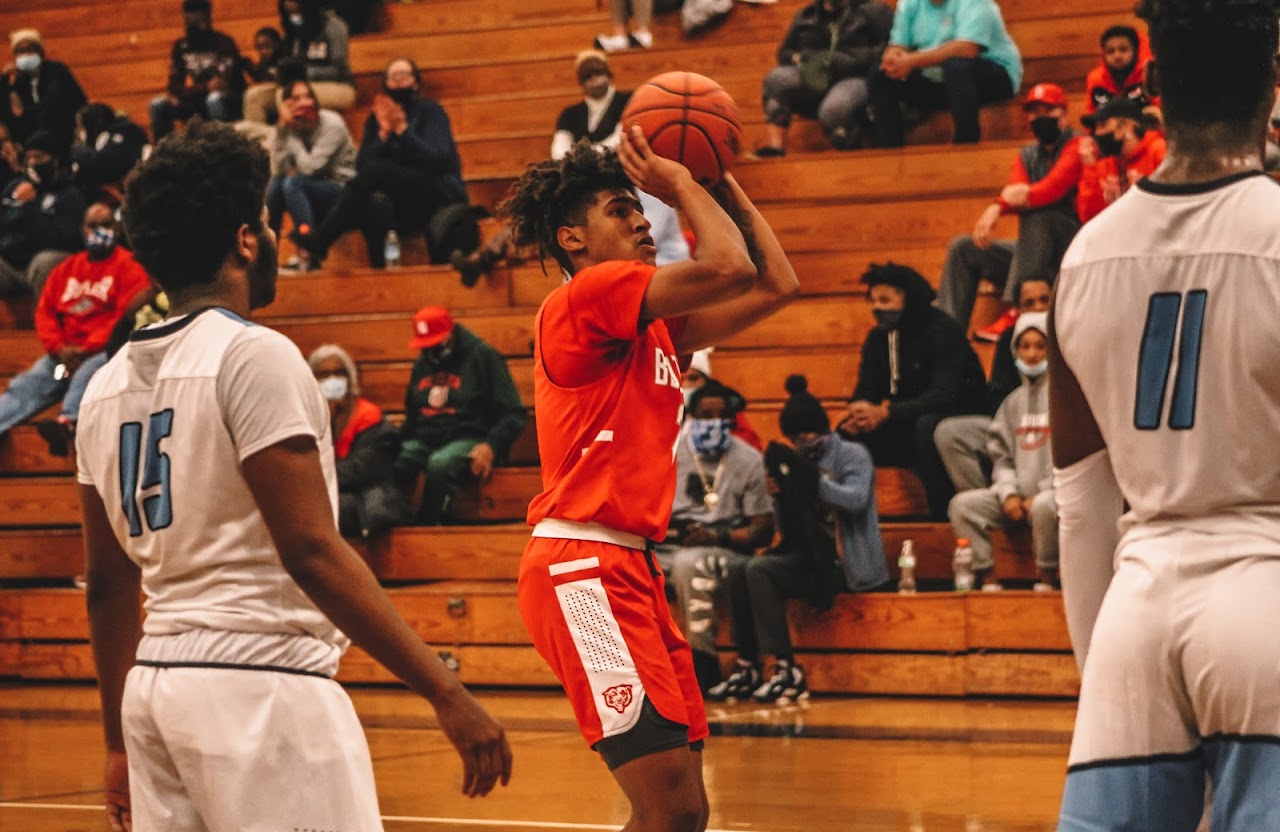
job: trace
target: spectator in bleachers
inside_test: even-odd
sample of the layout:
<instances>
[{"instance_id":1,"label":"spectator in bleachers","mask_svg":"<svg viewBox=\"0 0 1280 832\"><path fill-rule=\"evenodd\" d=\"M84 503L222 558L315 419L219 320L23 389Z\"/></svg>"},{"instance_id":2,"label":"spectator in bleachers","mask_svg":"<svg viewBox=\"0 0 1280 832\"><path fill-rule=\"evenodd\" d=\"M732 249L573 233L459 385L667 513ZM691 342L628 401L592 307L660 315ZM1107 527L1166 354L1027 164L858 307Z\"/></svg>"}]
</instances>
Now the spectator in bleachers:
<instances>
[{"instance_id":1,"label":"spectator in bleachers","mask_svg":"<svg viewBox=\"0 0 1280 832\"><path fill-rule=\"evenodd\" d=\"M1041 578L1034 588L1042 591L1056 588L1058 555L1057 507L1054 499L1047 383L1047 312L1034 312L1020 316L1014 328L1013 347L1022 383L1002 404L988 430L988 449L994 467L991 487L961 492L951 502L949 515L957 537L969 540L974 552L974 567L978 582L985 589L1001 588L994 574L990 532L994 528L1028 524L1032 531L1034 553Z\"/></svg>"},{"instance_id":2,"label":"spectator in bleachers","mask_svg":"<svg viewBox=\"0 0 1280 832\"><path fill-rule=\"evenodd\" d=\"M337 112L318 108L316 95L310 83L300 80L291 83L287 94L281 101L279 119L269 143L273 176L266 191L270 227L279 234L285 211L289 213L295 228L305 234L325 217L339 197L343 188L356 174L356 148L344 120ZM287 264L288 268L306 271L312 267L304 249L300 249L296 259Z\"/></svg>"},{"instance_id":3,"label":"spectator in bleachers","mask_svg":"<svg viewBox=\"0 0 1280 832\"><path fill-rule=\"evenodd\" d=\"M940 422L949 416L982 413L986 403L986 381L982 367L960 323L932 305L935 291L917 271L903 265L873 265L862 277L877 326L868 333L863 345L858 378L841 431L849 438L866 446L878 467L913 467L923 483L932 520L943 521L954 490L939 457L933 434Z\"/></svg>"},{"instance_id":4,"label":"spectator in bleachers","mask_svg":"<svg viewBox=\"0 0 1280 832\"><path fill-rule=\"evenodd\" d=\"M676 448L676 491L667 539L655 550L685 620L685 633L693 651L695 670L704 692L721 681L715 642L716 634L715 596L721 576L734 569L744 569L756 550L766 547L773 537L773 505L765 486L765 472L761 453L732 435L737 416L747 405L739 393L711 380L693 392L688 406L690 418Z\"/></svg>"},{"instance_id":5,"label":"spectator in bleachers","mask_svg":"<svg viewBox=\"0 0 1280 832\"><path fill-rule=\"evenodd\" d=\"M349 110L355 104L356 96L353 77L349 64L349 33L346 25L340 17L323 9L319 0L280 0L278 5L283 36L279 51L279 75L286 75L293 71L300 72L312 87L320 108L339 111ZM279 87L269 81L257 83L246 92L244 102L244 119L251 122L268 123L277 105ZM279 77L275 80L282 85L293 82L293 78Z\"/></svg>"},{"instance_id":6,"label":"spectator in bleachers","mask_svg":"<svg viewBox=\"0 0 1280 832\"><path fill-rule=\"evenodd\" d=\"M1080 136L1069 126L1067 93L1056 84L1037 84L1029 93L1024 104L1029 125L1037 140L1023 146L1014 160L1010 180L999 196L981 215L971 236L960 236L951 241L938 292L938 307L967 327L976 297L979 280L985 279L1004 289L1005 304L1016 303L1015 291L1024 279L1056 275L1065 252L1081 226L1076 207L1077 188L1084 169L1080 154ZM1020 218L1017 241L994 240L994 229L1001 216L1014 213ZM981 334L993 340L1012 325L1012 318Z\"/></svg>"},{"instance_id":7,"label":"spectator in bleachers","mask_svg":"<svg viewBox=\"0 0 1280 832\"><path fill-rule=\"evenodd\" d=\"M1142 106L1129 98L1116 98L1098 110L1093 138L1082 141L1080 151L1083 162L1083 170L1077 197L1077 208L1081 221L1087 222L1126 192L1130 187L1156 170L1164 160L1167 142L1161 133L1147 127Z\"/></svg>"},{"instance_id":8,"label":"spectator in bleachers","mask_svg":"<svg viewBox=\"0 0 1280 832\"><path fill-rule=\"evenodd\" d=\"M768 123L768 143L755 152L759 157L785 156L787 134L793 113L818 120L828 140L836 149L849 149L860 145L869 95L867 77L880 60L888 41L894 13L882 0L815 0L797 12L778 52L778 65L766 76L763 89L764 110Z\"/></svg>"},{"instance_id":9,"label":"spectator in bleachers","mask_svg":"<svg viewBox=\"0 0 1280 832\"><path fill-rule=\"evenodd\" d=\"M610 0L612 27L611 33L598 35L594 41L595 47L609 53L625 50L633 46L647 49L653 46L653 38L650 28L653 15L654 0Z\"/></svg>"},{"instance_id":10,"label":"spectator in bleachers","mask_svg":"<svg viewBox=\"0 0 1280 832\"><path fill-rule=\"evenodd\" d=\"M72 427L78 415L79 405L91 376L107 361L105 348L114 327L123 316L130 315L150 297L150 278L128 250L117 245L118 226L113 212L107 205L95 204L82 214L86 250L64 260L48 277L35 312L35 327L46 353L27 371L13 378L0 397L0 435L61 400L60 422Z\"/></svg>"},{"instance_id":11,"label":"spectator in bleachers","mask_svg":"<svg viewBox=\"0 0 1280 832\"><path fill-rule=\"evenodd\" d=\"M45 131L52 137L55 155L65 163L73 140L75 114L87 101L84 91L66 63L46 59L42 36L38 30L27 28L10 33L10 43L14 61L0 74L0 101L4 101L0 117L15 141L24 146L30 136L38 131Z\"/></svg>"},{"instance_id":12,"label":"spectator in bleachers","mask_svg":"<svg viewBox=\"0 0 1280 832\"><path fill-rule=\"evenodd\" d=\"M150 105L152 139L157 142L170 133L176 123L198 115L210 120L232 122L239 118L245 86L244 61L234 40L229 36L212 28L212 10L210 0L183 0L182 4L185 32L184 36L176 40L172 48L167 93L153 99Z\"/></svg>"},{"instance_id":13,"label":"spectator in bleachers","mask_svg":"<svg viewBox=\"0 0 1280 832\"><path fill-rule=\"evenodd\" d=\"M7 181L15 175L20 174L25 170L22 146L12 138L12 134L4 123L0 120L0 177Z\"/></svg>"},{"instance_id":14,"label":"spectator in bleachers","mask_svg":"<svg viewBox=\"0 0 1280 832\"><path fill-rule=\"evenodd\" d=\"M740 654L733 675L707 693L710 700L750 698L757 702L793 701L808 695L804 671L795 661L786 615L788 598L804 598L817 609L830 609L835 594L842 591L867 591L887 588L889 577L876 509L874 464L866 448L833 435L823 404L808 392L805 376L791 376L786 383L789 397L780 414L780 428L792 447L771 443L765 451L766 486L773 496L776 523L781 534L779 545L726 572L735 644ZM759 655L772 655L776 663L769 679L759 676Z\"/></svg>"},{"instance_id":15,"label":"spectator in bleachers","mask_svg":"<svg viewBox=\"0 0 1280 832\"><path fill-rule=\"evenodd\" d=\"M1151 59L1149 47L1136 28L1126 25L1116 25L1107 29L1101 36L1102 63L1090 72L1086 80L1086 95L1085 116L1092 116L1098 109L1117 97L1129 98L1136 101L1144 108L1154 102L1148 99L1144 82L1147 66Z\"/></svg>"},{"instance_id":16,"label":"spectator in bleachers","mask_svg":"<svg viewBox=\"0 0 1280 832\"><path fill-rule=\"evenodd\" d=\"M278 78L278 67L281 60L282 36L276 28L269 26L258 29L254 36L254 57L246 61L246 73L253 84L274 84ZM248 97L249 89L245 95Z\"/></svg>"},{"instance_id":17,"label":"spectator in bleachers","mask_svg":"<svg viewBox=\"0 0 1280 832\"><path fill-rule=\"evenodd\" d=\"M6 185L0 198L0 296L30 292L38 297L50 272L71 253L83 249L82 224L86 208L85 200L69 175L64 174L56 154L56 143L48 133L39 131L29 137L24 154L25 171Z\"/></svg>"},{"instance_id":18,"label":"spectator in bleachers","mask_svg":"<svg viewBox=\"0 0 1280 832\"><path fill-rule=\"evenodd\" d=\"M991 462L987 449L987 432L994 415L1004 401L1023 382L1014 363L1013 328L1008 328L996 344L988 390L987 409L981 414L949 417L940 423L935 433L935 442L945 468L957 492L984 488L989 485ZM1020 315L1036 312L1048 312L1053 284L1045 278L1028 278L1019 285L1017 310Z\"/></svg>"},{"instance_id":19,"label":"spectator in bleachers","mask_svg":"<svg viewBox=\"0 0 1280 832\"><path fill-rule=\"evenodd\" d=\"M399 454L399 436L397 428L384 418L382 410L374 403L361 397L358 370L350 354L338 345L322 345L309 356L308 361L330 410L332 436L339 493L339 530L346 537L368 537L378 535L400 522L404 512L402 496L395 484L392 467Z\"/></svg>"},{"instance_id":20,"label":"spectator in bleachers","mask_svg":"<svg viewBox=\"0 0 1280 832\"><path fill-rule=\"evenodd\" d=\"M403 234L421 234L434 214L448 206L467 202L467 193L462 178L461 163L446 112L438 102L422 97L419 69L409 58L398 58L389 63L383 81L383 91L374 98L372 114L367 119L356 162L357 175L347 183L329 215L311 234L298 234L297 242L309 252L312 262L319 265L338 236L359 227L364 235L372 267L386 267L384 242L388 232L395 229Z\"/></svg>"},{"instance_id":21,"label":"spectator in bleachers","mask_svg":"<svg viewBox=\"0 0 1280 832\"><path fill-rule=\"evenodd\" d=\"M878 146L899 147L905 143L902 104L925 110L949 109L953 118L955 143L977 143L982 135L979 118L981 106L1008 99L1019 90L1022 79L1022 60L1017 46L1010 38L995 0L902 0L897 4L890 41L879 67L873 70L868 83Z\"/></svg>"},{"instance_id":22,"label":"spectator in bleachers","mask_svg":"<svg viewBox=\"0 0 1280 832\"><path fill-rule=\"evenodd\" d=\"M421 352L414 364L405 399L405 419L401 429L402 448L394 469L403 492L409 493L420 474L426 474L418 520L426 525L436 525L449 518L454 491L468 479L487 480L526 426L528 416L502 354L465 327L455 323L446 308L428 306L418 310L413 321L414 335L408 346Z\"/></svg>"},{"instance_id":23,"label":"spectator in bleachers","mask_svg":"<svg viewBox=\"0 0 1280 832\"><path fill-rule=\"evenodd\" d=\"M681 375L682 392L686 403L686 420L691 413L691 403L694 395L699 389L715 380L712 375L711 355L715 348L706 348L696 352L690 357L689 365ZM762 439L751 424L746 412L744 403L743 407L735 410L734 415L733 435L758 451L763 451L764 445Z\"/></svg>"},{"instance_id":24,"label":"spectator in bleachers","mask_svg":"<svg viewBox=\"0 0 1280 832\"><path fill-rule=\"evenodd\" d=\"M104 202L114 207L120 205L123 200L125 178L146 152L149 142L145 130L124 115L116 113L110 106L102 103L85 105L76 115L76 140L71 152L72 169L76 184L88 200Z\"/></svg>"}]
</instances>

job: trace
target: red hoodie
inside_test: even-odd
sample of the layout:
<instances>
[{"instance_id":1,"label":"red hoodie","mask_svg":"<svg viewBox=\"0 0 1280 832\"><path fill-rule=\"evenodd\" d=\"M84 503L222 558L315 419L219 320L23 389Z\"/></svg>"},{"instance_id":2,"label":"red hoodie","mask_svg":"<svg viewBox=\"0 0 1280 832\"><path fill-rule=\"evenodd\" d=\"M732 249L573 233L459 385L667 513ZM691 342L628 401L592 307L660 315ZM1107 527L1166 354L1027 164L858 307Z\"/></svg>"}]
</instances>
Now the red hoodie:
<instances>
[{"instance_id":1,"label":"red hoodie","mask_svg":"<svg viewBox=\"0 0 1280 832\"><path fill-rule=\"evenodd\" d=\"M91 260L84 251L65 259L51 272L44 285L35 314L35 324L38 335L48 354L55 354L66 346L76 346L91 354L104 349L115 326L137 294L148 289L151 283L149 276L127 249L117 246L109 256L101 260Z\"/></svg>"},{"instance_id":2,"label":"red hoodie","mask_svg":"<svg viewBox=\"0 0 1280 832\"><path fill-rule=\"evenodd\" d=\"M1077 209L1081 222L1085 223L1103 211L1109 204L1104 187L1107 180L1114 178L1121 194L1127 191L1131 185L1154 172L1163 161L1166 151L1166 140L1158 131L1148 130L1133 154L1124 158L1110 157L1101 159L1095 164L1085 166L1079 184L1077 195Z\"/></svg>"},{"instance_id":3,"label":"red hoodie","mask_svg":"<svg viewBox=\"0 0 1280 832\"><path fill-rule=\"evenodd\" d=\"M1145 69L1153 57L1146 36L1140 33L1137 59L1134 68L1122 84L1117 84L1114 77L1104 61L1090 72L1086 80L1086 94L1085 115L1092 115L1105 103L1118 96L1125 96L1138 101L1144 106L1159 106L1159 98L1147 99L1142 86Z\"/></svg>"}]
</instances>

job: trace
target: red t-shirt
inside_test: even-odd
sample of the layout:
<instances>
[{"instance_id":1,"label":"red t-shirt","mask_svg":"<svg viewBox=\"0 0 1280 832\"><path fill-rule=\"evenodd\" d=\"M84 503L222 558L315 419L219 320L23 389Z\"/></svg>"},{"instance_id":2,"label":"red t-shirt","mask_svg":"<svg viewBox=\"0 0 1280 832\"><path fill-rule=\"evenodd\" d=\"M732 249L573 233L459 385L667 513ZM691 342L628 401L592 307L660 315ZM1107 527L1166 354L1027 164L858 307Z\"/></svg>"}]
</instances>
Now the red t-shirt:
<instances>
[{"instance_id":1,"label":"red t-shirt","mask_svg":"<svg viewBox=\"0 0 1280 832\"><path fill-rule=\"evenodd\" d=\"M534 382L543 492L531 502L527 519L531 525L548 518L598 524L655 541L666 536L675 489L675 450L683 402L677 356L670 330L682 330L684 321L639 323L643 300L656 267L617 260L586 268L546 298L535 325Z\"/></svg>"},{"instance_id":2,"label":"red t-shirt","mask_svg":"<svg viewBox=\"0 0 1280 832\"><path fill-rule=\"evenodd\" d=\"M84 251L66 258L51 272L44 285L35 314L35 324L38 335L47 353L54 354L67 345L80 347L89 353L96 353L104 349L115 326L136 294L150 287L150 278L127 249L117 246L109 256L100 260L91 260Z\"/></svg>"}]
</instances>

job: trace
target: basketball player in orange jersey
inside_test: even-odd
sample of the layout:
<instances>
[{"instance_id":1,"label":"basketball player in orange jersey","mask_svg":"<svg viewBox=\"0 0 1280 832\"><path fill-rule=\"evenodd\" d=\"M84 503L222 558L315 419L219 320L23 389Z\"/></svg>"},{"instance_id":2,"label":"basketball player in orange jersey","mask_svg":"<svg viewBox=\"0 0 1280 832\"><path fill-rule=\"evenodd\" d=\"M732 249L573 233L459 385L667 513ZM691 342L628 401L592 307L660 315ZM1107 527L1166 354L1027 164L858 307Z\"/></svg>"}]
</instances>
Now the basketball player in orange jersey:
<instances>
[{"instance_id":1,"label":"basketball player in orange jersey","mask_svg":"<svg viewBox=\"0 0 1280 832\"><path fill-rule=\"evenodd\" d=\"M535 397L544 490L530 505L529 520L535 528L522 562L519 586L520 612L537 648L563 683L586 741L600 754L631 803L632 815L623 832L698 832L706 827L708 810L700 754L708 726L689 647L672 620L651 546L665 537L676 485L674 456L683 405L677 356L722 341L785 306L799 291L796 276L771 229L732 177L726 175L720 194L754 243L754 261L739 225L680 163L654 155L637 126L627 126L619 151L599 153L580 143L563 160L532 166L520 180L505 207L520 245L536 244L555 258L569 279L545 300L535 325ZM653 241L633 189L638 188L681 210L698 239L695 258L657 268Z\"/></svg>"}]
</instances>

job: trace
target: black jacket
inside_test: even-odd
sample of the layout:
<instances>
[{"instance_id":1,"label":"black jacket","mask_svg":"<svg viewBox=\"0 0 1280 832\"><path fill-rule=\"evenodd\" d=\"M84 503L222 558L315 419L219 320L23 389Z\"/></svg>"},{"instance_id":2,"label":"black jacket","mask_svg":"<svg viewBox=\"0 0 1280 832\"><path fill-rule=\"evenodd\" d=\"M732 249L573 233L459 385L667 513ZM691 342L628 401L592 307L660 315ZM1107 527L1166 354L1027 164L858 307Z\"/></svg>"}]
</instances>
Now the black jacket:
<instances>
[{"instance_id":1,"label":"black jacket","mask_svg":"<svg viewBox=\"0 0 1280 832\"><path fill-rule=\"evenodd\" d=\"M384 419L376 425L356 434L347 457L335 461L339 490L339 523L341 533L350 537L372 534L387 529L399 522L404 512L403 498L395 485L392 470L400 448L399 433L396 427Z\"/></svg>"},{"instance_id":2,"label":"black jacket","mask_svg":"<svg viewBox=\"0 0 1280 832\"><path fill-rule=\"evenodd\" d=\"M447 113L439 103L431 99L419 98L405 108L407 128L401 136L392 135L383 141L376 117L372 113L368 116L356 159L357 170L362 169L372 160L387 161L432 173L439 177L439 189L443 205L467 201L467 191L462 179L461 162Z\"/></svg>"},{"instance_id":3,"label":"black jacket","mask_svg":"<svg viewBox=\"0 0 1280 832\"><path fill-rule=\"evenodd\" d=\"M84 192L90 194L103 185L121 182L141 159L148 142L148 136L144 129L124 116L120 116L94 136L89 137L85 143L77 143L72 148L72 159L74 164L76 183Z\"/></svg>"},{"instance_id":4,"label":"black jacket","mask_svg":"<svg viewBox=\"0 0 1280 832\"><path fill-rule=\"evenodd\" d=\"M23 204L13 199L13 193L20 184L28 180L24 177L17 177L6 185L0 198L0 257L15 268L25 268L36 254L47 250L78 251L83 248L82 225L87 206L81 193L69 178L61 177L48 185L38 186L36 196Z\"/></svg>"},{"instance_id":5,"label":"black jacket","mask_svg":"<svg viewBox=\"0 0 1280 832\"><path fill-rule=\"evenodd\" d=\"M209 91L209 85L213 78L220 77L227 82L228 92L238 95L245 90L244 60L234 39L216 29L177 39L171 51L168 92L184 104L198 112L203 112L203 98Z\"/></svg>"},{"instance_id":6,"label":"black jacket","mask_svg":"<svg viewBox=\"0 0 1280 832\"><path fill-rule=\"evenodd\" d=\"M851 0L850 8L841 26L832 65L832 81L864 76L878 64L889 40L894 13L888 5L878 0ZM823 7L823 0L816 0L798 11L778 51L779 65L791 65L796 52L806 57L829 52L831 45L831 26L839 21L844 12L829 13Z\"/></svg>"},{"instance_id":7,"label":"black jacket","mask_svg":"<svg viewBox=\"0 0 1280 832\"><path fill-rule=\"evenodd\" d=\"M933 413L948 415L979 414L987 411L987 383L982 367L960 324L931 304L936 293L923 277L913 273L896 285L907 294L900 327L892 331L877 327L868 334L863 346L858 382L850 401L890 402L890 423L914 422L922 416ZM893 378L896 364L897 378Z\"/></svg>"},{"instance_id":8,"label":"black jacket","mask_svg":"<svg viewBox=\"0 0 1280 832\"><path fill-rule=\"evenodd\" d=\"M77 111L87 103L85 93L67 65L57 61L43 60L38 72L34 77L18 71L13 80L6 76L0 76L0 106L2 110L2 120L18 143L24 145L31 134L41 129L49 132L58 145L57 154L65 163L72 143ZM19 102L20 115L14 112L14 95Z\"/></svg>"}]
</instances>

